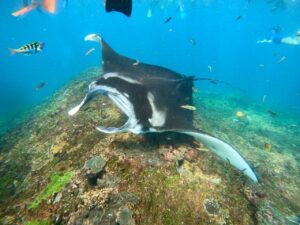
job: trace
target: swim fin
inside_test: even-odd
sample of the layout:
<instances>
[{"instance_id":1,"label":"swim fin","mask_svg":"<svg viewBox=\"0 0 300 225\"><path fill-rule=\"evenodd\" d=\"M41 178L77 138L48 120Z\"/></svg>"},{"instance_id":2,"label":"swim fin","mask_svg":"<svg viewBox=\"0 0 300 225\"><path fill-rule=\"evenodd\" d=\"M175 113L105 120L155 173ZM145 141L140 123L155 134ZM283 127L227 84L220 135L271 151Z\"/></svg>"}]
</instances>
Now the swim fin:
<instances>
[{"instance_id":1,"label":"swim fin","mask_svg":"<svg viewBox=\"0 0 300 225\"><path fill-rule=\"evenodd\" d=\"M131 15L132 9L132 0L106 0L105 8L107 13L108 12L117 11L122 13L128 17L132 16Z\"/></svg>"}]
</instances>

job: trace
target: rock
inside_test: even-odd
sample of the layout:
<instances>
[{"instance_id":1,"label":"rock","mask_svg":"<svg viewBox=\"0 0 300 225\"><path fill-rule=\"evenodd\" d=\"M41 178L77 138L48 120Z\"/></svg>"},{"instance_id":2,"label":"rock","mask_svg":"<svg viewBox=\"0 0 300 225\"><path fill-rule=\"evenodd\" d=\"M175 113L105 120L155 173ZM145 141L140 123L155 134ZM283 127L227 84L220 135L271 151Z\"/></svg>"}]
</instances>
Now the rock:
<instances>
[{"instance_id":1,"label":"rock","mask_svg":"<svg viewBox=\"0 0 300 225\"><path fill-rule=\"evenodd\" d=\"M207 213L209 216L213 216L217 214L218 214L219 210L219 207L216 201L212 199L205 199L204 202L204 208Z\"/></svg>"},{"instance_id":2,"label":"rock","mask_svg":"<svg viewBox=\"0 0 300 225\"><path fill-rule=\"evenodd\" d=\"M60 192L56 194L54 199L53 204L55 204L59 202L60 202L60 201L62 197L62 193Z\"/></svg>"},{"instance_id":3,"label":"rock","mask_svg":"<svg viewBox=\"0 0 300 225\"><path fill-rule=\"evenodd\" d=\"M100 156L96 156L92 158L91 159L86 161L84 167L85 168L89 170L94 174L100 173L103 169L106 163L106 161Z\"/></svg>"},{"instance_id":4,"label":"rock","mask_svg":"<svg viewBox=\"0 0 300 225\"><path fill-rule=\"evenodd\" d=\"M117 217L116 222L118 225L133 225L135 224L132 218L133 213L132 212L129 208L125 207L121 207L117 213Z\"/></svg>"},{"instance_id":5,"label":"rock","mask_svg":"<svg viewBox=\"0 0 300 225\"><path fill-rule=\"evenodd\" d=\"M80 197L83 201L84 206L90 209L96 208L100 209L104 208L109 199L110 195L113 190L112 188L104 188L102 189L97 189L86 192L81 196Z\"/></svg>"},{"instance_id":6,"label":"rock","mask_svg":"<svg viewBox=\"0 0 300 225\"><path fill-rule=\"evenodd\" d=\"M97 184L97 180L100 176L101 172L102 172L104 167L106 163L106 162L103 158L99 156L96 156L92 158L91 159L86 161L84 167L86 170L86 174L88 181L89 184L93 186L96 186Z\"/></svg>"}]
</instances>

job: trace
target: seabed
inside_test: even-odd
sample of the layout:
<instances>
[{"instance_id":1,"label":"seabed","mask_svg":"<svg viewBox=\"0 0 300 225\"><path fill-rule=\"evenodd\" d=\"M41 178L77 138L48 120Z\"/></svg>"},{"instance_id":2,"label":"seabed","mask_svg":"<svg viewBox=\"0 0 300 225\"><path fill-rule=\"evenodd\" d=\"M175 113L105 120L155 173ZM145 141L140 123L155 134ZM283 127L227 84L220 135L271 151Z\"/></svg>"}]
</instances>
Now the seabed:
<instances>
[{"instance_id":1,"label":"seabed","mask_svg":"<svg viewBox=\"0 0 300 225\"><path fill-rule=\"evenodd\" d=\"M173 133L141 135L126 133L110 135L101 133L94 128L99 125L110 126L121 126L127 118L106 98L101 96L84 107L76 116L71 117L66 113L82 99L90 82L96 79L100 69L90 69L79 76L25 116L19 124L0 136L0 224L8 225L85 224L93 225L104 224L134 225L132 224L155 225L235 224L241 225L262 224L294 224L293 219L300 211L300 122L298 117L281 112L275 118L268 115L266 106L252 102L243 96L236 94L220 95L199 91L193 95L196 108L194 123L203 129L227 141L236 147L252 166L260 180L259 184L254 183L230 166L230 163L221 160L201 144L194 142L191 138ZM235 115L235 111L242 111L245 116L239 120ZM265 150L265 143L270 143L271 149Z\"/></svg>"}]
</instances>

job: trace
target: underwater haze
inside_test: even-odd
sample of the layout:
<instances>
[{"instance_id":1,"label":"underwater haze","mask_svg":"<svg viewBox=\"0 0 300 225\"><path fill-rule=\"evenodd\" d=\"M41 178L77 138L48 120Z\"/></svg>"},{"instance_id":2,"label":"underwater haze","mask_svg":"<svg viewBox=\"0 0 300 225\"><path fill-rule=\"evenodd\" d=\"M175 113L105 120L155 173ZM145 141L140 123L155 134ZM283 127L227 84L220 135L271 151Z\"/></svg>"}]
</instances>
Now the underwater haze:
<instances>
[{"instance_id":1,"label":"underwater haze","mask_svg":"<svg viewBox=\"0 0 300 225\"><path fill-rule=\"evenodd\" d=\"M292 46L280 44L256 44L257 40L268 38L273 27L280 26L284 36L290 36L295 34L299 28L300 6L299 1L291 1L286 3L286 8L272 11L275 3L267 3L267 1L168 1L134 1L133 13L130 19L116 12L106 14L102 2L95 0L88 1L70 1L67 8L54 15L50 15L37 10L20 18L11 16L11 13L22 6L22 1L1 1L1 59L0 66L2 87L0 91L1 106L0 111L1 117L17 117L25 110L29 109L47 97L73 77L80 72L92 66L99 66L101 60L99 54L99 48L91 55L84 57L84 53L94 45L84 42L83 38L90 33L98 33L110 42L113 47L124 54L148 63L164 66L184 74L200 77L210 77L227 82L236 88L229 91L241 91L259 102L266 95L266 103L277 109L293 112L300 112L300 92L299 88L300 78L298 61L299 57L299 46ZM45 43L45 48L42 53L28 57L23 55L11 56L6 48L16 48L33 41L41 41ZM223 85L213 87L209 84L199 84L204 89L222 89L227 87ZM35 86L42 82L48 82L47 86L39 92L35 91ZM277 63L283 55L287 58L284 63ZM164 22L168 17L172 17L171 21L165 24ZM213 71L209 73L208 65L213 66ZM152 16L146 15L150 9ZM181 4L184 11L178 9ZM195 39L195 46L190 42ZM243 17L237 20L238 15ZM263 68L258 66L264 64Z\"/></svg>"},{"instance_id":2,"label":"underwater haze","mask_svg":"<svg viewBox=\"0 0 300 225\"><path fill-rule=\"evenodd\" d=\"M0 2L0 180L0 224L117 224L121 225L146 224L156 225L187 224L300 224L300 10L300 0L133 0L132 14L129 18L119 12L105 12L104 0L57 0L59 6L53 14L39 6L19 16L11 15L26 6L25 1L17 0ZM183 129L179 131L170 126L160 129L151 123L154 119L154 100L147 96L153 115L143 124L139 118L130 118L129 108L134 111L140 108L128 100L132 95L125 97L128 108L122 107L123 99L114 99L109 94L87 103L78 114L70 113L72 108L79 104L87 93L93 95L91 82L100 78L101 73L108 74L102 82L117 75L105 68L106 57L115 52L123 56L138 60L132 65L138 67L150 63L149 71L158 72L150 65L155 65L170 69L173 76L183 78L194 76L194 86L187 95L192 95L193 100L180 106L190 120L190 130ZM88 34L97 34L107 42L112 49L108 54L98 43L84 40ZM145 81L135 75L123 78L130 92L132 83ZM176 119L177 110L169 102L163 107ZM164 92L148 83L143 85L154 90L154 99ZM30 52L21 52L23 47L31 43L37 44ZM143 127L136 131L132 121ZM141 135L145 130L158 133ZM184 99L185 93L178 96L178 101ZM98 127L94 128L103 124L109 128ZM127 115L129 122L124 124ZM114 91L119 88L112 85Z\"/></svg>"}]
</instances>

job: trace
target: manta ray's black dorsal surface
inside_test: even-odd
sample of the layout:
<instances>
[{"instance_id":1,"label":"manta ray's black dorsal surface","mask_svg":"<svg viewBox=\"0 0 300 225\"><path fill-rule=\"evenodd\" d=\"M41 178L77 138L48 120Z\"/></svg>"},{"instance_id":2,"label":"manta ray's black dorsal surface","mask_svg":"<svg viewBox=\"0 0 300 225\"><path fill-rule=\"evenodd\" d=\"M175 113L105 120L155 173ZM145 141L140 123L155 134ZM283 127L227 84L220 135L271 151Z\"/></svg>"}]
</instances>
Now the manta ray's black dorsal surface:
<instances>
[{"instance_id":1,"label":"manta ray's black dorsal surface","mask_svg":"<svg viewBox=\"0 0 300 225\"><path fill-rule=\"evenodd\" d=\"M89 91L81 103L69 111L69 115L73 115L87 102L91 100L96 93L104 94L110 98L128 118L127 122L119 128L111 127L106 128L101 126L97 127L99 131L107 133L130 132L138 134L150 132L165 132L170 131L182 133L193 136L196 140L200 141L220 157L225 160L256 182L258 181L255 174L248 164L238 152L229 144L224 141L198 129L193 126L193 112L180 106L193 104L192 95L193 77L188 77L171 70L161 67L140 62L121 55L115 52L102 38L95 34L86 36L85 40L95 41L100 43L102 47L102 61L103 73L97 81L92 82L89 86Z\"/></svg>"}]
</instances>

